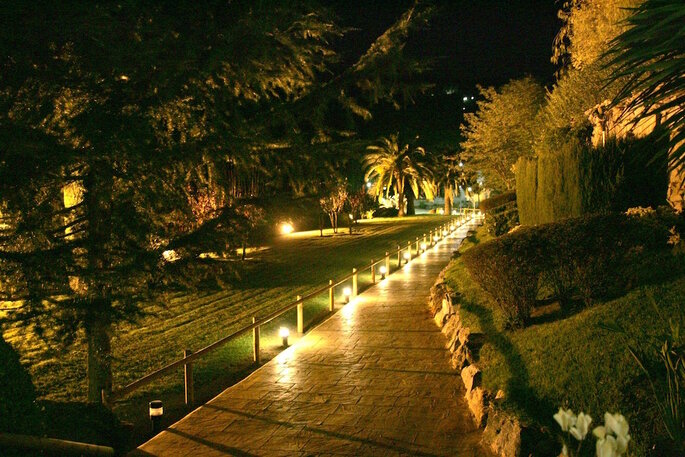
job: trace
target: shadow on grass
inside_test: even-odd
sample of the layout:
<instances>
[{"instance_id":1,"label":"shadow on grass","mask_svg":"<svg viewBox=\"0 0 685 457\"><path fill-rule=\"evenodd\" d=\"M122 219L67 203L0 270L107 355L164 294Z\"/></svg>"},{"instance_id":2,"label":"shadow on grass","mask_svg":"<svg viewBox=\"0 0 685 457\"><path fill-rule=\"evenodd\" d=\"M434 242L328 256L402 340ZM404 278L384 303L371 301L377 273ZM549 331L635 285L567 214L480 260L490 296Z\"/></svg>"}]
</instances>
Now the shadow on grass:
<instances>
[{"instance_id":1,"label":"shadow on grass","mask_svg":"<svg viewBox=\"0 0 685 457\"><path fill-rule=\"evenodd\" d=\"M492 310L487 307L465 299L461 305L466 311L471 313L478 319L480 327L485 334L488 341L503 357L509 377L504 388L507 393L506 402L516 411L522 413L524 419L527 419L544 416L554 411L555 405L538 397L530 385L529 374L526 363L521 354L511 340L509 332L500 330L496 324Z\"/></svg>"}]
</instances>

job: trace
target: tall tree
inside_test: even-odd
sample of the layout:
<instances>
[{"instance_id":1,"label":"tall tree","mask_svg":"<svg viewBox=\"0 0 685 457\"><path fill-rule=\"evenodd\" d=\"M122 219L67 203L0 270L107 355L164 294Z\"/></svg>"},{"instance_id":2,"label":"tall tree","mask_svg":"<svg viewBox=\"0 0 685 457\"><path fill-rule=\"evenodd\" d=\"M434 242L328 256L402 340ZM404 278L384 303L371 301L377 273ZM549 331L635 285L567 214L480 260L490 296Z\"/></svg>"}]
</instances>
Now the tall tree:
<instances>
[{"instance_id":1,"label":"tall tree","mask_svg":"<svg viewBox=\"0 0 685 457\"><path fill-rule=\"evenodd\" d=\"M482 172L489 188L512 190L515 185L513 167L519 157L531 155L536 131L535 118L545 99L545 92L543 87L529 76L519 80L513 80L498 89L491 87L479 88L481 100L478 101L478 112L465 115L466 124L461 128L465 139L463 145L463 155L470 168Z\"/></svg>"},{"instance_id":2,"label":"tall tree","mask_svg":"<svg viewBox=\"0 0 685 457\"><path fill-rule=\"evenodd\" d=\"M384 194L388 197L393 189L398 201L398 216L402 218L405 214L405 189L410 190L417 199L422 189L428 198L433 198L434 191L431 182L430 171L426 162L426 151L421 147L411 147L406 143L401 146L396 133L387 137L379 138L378 144L368 146L366 155L364 159L364 165L366 170L365 179L374 181L373 192L378 198Z\"/></svg>"},{"instance_id":3,"label":"tall tree","mask_svg":"<svg viewBox=\"0 0 685 457\"><path fill-rule=\"evenodd\" d=\"M224 263L214 262L199 254L238 248L255 219L251 204L229 190L235 171L278 168L280 152L288 151L294 162L300 145L312 143L312 138L328 138L338 131L322 113L330 100L338 100L343 109L364 113L363 104L376 98L396 96L401 44L420 12L410 9L354 66L333 73L336 57L329 43L342 33L325 8L306 0L285 3L207 0L151 4L141 1L87 3L69 0L57 3L17 2L0 6L5 23L0 35L3 69L0 75L0 213L0 279L2 298L20 303L12 320L32 325L36 331L67 343L84 336L88 344L88 400L95 401L112 388L111 338L118 322L136 319L140 302L158 299L167 291L193 290L231 278ZM340 94L359 85L356 98ZM398 66L383 67L389 60Z\"/></svg>"}]
</instances>

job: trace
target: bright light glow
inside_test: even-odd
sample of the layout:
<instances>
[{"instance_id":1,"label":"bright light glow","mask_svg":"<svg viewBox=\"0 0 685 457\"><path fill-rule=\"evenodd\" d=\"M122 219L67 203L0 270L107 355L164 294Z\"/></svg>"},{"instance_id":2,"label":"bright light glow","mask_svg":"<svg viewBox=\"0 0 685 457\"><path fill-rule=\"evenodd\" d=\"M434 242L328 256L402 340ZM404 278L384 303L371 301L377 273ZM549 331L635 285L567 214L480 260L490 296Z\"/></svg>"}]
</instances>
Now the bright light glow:
<instances>
[{"instance_id":1,"label":"bright light glow","mask_svg":"<svg viewBox=\"0 0 685 457\"><path fill-rule=\"evenodd\" d=\"M464 102L468 101L468 97L464 96L466 97L463 97L463 101L466 101Z\"/></svg>"},{"instance_id":2,"label":"bright light glow","mask_svg":"<svg viewBox=\"0 0 685 457\"><path fill-rule=\"evenodd\" d=\"M343 295L346 297L350 297L351 295L351 289L349 287L345 287L343 290Z\"/></svg>"},{"instance_id":3,"label":"bright light glow","mask_svg":"<svg viewBox=\"0 0 685 457\"><path fill-rule=\"evenodd\" d=\"M162 252L162 256L166 262L174 262L180 259L180 255L174 250L166 250Z\"/></svg>"},{"instance_id":4,"label":"bright light glow","mask_svg":"<svg viewBox=\"0 0 685 457\"><path fill-rule=\"evenodd\" d=\"M443 233L442 231L443 236L447 236L449 232L447 231L449 230L443 230Z\"/></svg>"},{"instance_id":5,"label":"bright light glow","mask_svg":"<svg viewBox=\"0 0 685 457\"><path fill-rule=\"evenodd\" d=\"M474 100L474 96L471 96L471 100Z\"/></svg>"},{"instance_id":6,"label":"bright light glow","mask_svg":"<svg viewBox=\"0 0 685 457\"><path fill-rule=\"evenodd\" d=\"M472 192L472 187L469 186L467 189L468 192Z\"/></svg>"},{"instance_id":7,"label":"bright light glow","mask_svg":"<svg viewBox=\"0 0 685 457\"><path fill-rule=\"evenodd\" d=\"M464 165L464 164L461 160L458 165L460 166L458 167L463 167Z\"/></svg>"},{"instance_id":8,"label":"bright light glow","mask_svg":"<svg viewBox=\"0 0 685 457\"><path fill-rule=\"evenodd\" d=\"M403 256L406 261L407 259L407 261L411 259L411 254L409 252L405 252Z\"/></svg>"},{"instance_id":9,"label":"bright light glow","mask_svg":"<svg viewBox=\"0 0 685 457\"><path fill-rule=\"evenodd\" d=\"M348 215L350 220L353 220L354 218L353 214L350 214Z\"/></svg>"},{"instance_id":10,"label":"bright light glow","mask_svg":"<svg viewBox=\"0 0 685 457\"><path fill-rule=\"evenodd\" d=\"M163 405L162 401L158 400L154 400L150 402L149 403L149 415L151 418L154 417L159 417L163 416Z\"/></svg>"},{"instance_id":11,"label":"bright light glow","mask_svg":"<svg viewBox=\"0 0 685 457\"><path fill-rule=\"evenodd\" d=\"M285 222L280 224L280 233L286 235L291 233L295 230L292 224L288 222Z\"/></svg>"},{"instance_id":12,"label":"bright light glow","mask_svg":"<svg viewBox=\"0 0 685 457\"><path fill-rule=\"evenodd\" d=\"M387 268L385 266L381 266L379 269L379 272L383 275L385 275L387 272Z\"/></svg>"},{"instance_id":13,"label":"bright light glow","mask_svg":"<svg viewBox=\"0 0 685 457\"><path fill-rule=\"evenodd\" d=\"M279 333L278 333L280 338L288 338L290 334L289 331L290 330L286 327L280 327L279 329Z\"/></svg>"},{"instance_id":14,"label":"bright light glow","mask_svg":"<svg viewBox=\"0 0 685 457\"><path fill-rule=\"evenodd\" d=\"M421 243L420 248L423 251L425 251L427 246L426 243Z\"/></svg>"},{"instance_id":15,"label":"bright light glow","mask_svg":"<svg viewBox=\"0 0 685 457\"><path fill-rule=\"evenodd\" d=\"M372 183L369 181L366 182L366 187L369 188L373 187L372 186Z\"/></svg>"},{"instance_id":16,"label":"bright light glow","mask_svg":"<svg viewBox=\"0 0 685 457\"><path fill-rule=\"evenodd\" d=\"M444 214L444 209L440 208L439 208L437 212L441 215Z\"/></svg>"}]
</instances>

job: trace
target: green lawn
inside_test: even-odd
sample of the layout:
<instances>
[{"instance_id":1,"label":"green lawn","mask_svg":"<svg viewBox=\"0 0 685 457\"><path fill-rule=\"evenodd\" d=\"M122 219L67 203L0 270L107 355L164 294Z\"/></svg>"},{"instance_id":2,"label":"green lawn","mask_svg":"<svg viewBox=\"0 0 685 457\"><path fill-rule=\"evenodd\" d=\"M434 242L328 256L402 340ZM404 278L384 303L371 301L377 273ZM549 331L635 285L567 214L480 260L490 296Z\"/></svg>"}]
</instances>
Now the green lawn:
<instances>
[{"instance_id":1,"label":"green lawn","mask_svg":"<svg viewBox=\"0 0 685 457\"><path fill-rule=\"evenodd\" d=\"M120 326L113 340L115 389L124 385L181 357L184 349L197 350L251 322L252 316L262 316L294 299L297 294L303 295L351 272L352 268L380 259L389 251L446 222L450 218L432 215L360 221L351 236L345 227L336 235L326 231L321 238L318 231L279 237L270 247L254 251L245 262L236 261L241 277L234 285L220 292L201 296L171 296L165 308L145 307L150 314L135 325ZM81 342L65 351L51 348L31 334L10 329L3 335L20 353L24 364L28 367L42 399L59 402L83 401L85 397L85 347ZM195 366L196 397L198 402L205 401L252 370L251 334L229 344L205 358ZM168 422L177 419L189 410L182 404L183 375L181 370L139 391L114 407L119 418L136 423L136 438L142 440L147 432L147 401L159 398L165 402L165 417ZM280 339L276 337L277 328L285 324L295 329L295 310L262 329L262 359L267 360L280 352ZM305 304L305 326L311 326L325 317L328 298L326 294ZM370 272L360 274L360 289L370 284ZM339 287L336 299L339 303L342 299ZM396 266L396 256L391 265Z\"/></svg>"},{"instance_id":2,"label":"green lawn","mask_svg":"<svg viewBox=\"0 0 685 457\"><path fill-rule=\"evenodd\" d=\"M501 388L507 396L504 407L522 417L524 422L556 432L558 427L551 417L559 406L571 407L576 413L583 410L594 418L593 427L600 424L605 411L624 413L629 421L633 438L630 448L634 455L645 455L646 451L664 433L647 382L629 353L623 336L604 329L602 325L617 323L627 331L629 342L645 347L659 343L658 336L666 330L667 323L658 317L649 297L654 297L660 313L669 318L682 318L685 276L677 271L660 283L632 290L625 296L560 316L550 305L550 314L538 314L536 323L522 330L504 331L498 311L472 279L461 261L457 259L451 263L446 277L449 284L462 294L461 316L473 331L486 333L486 342L480 350L478 366L482 369L484 386L494 393ZM465 250L487 237L481 227L478 237L464 243L460 249Z\"/></svg>"}]
</instances>

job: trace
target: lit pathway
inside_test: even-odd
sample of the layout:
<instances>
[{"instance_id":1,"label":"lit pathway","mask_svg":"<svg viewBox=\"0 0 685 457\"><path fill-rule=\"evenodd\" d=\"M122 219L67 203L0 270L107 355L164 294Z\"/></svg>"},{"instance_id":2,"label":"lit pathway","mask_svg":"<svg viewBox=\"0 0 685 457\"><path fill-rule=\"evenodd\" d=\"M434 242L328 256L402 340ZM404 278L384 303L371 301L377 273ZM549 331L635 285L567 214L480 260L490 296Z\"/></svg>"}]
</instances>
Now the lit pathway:
<instances>
[{"instance_id":1,"label":"lit pathway","mask_svg":"<svg viewBox=\"0 0 685 457\"><path fill-rule=\"evenodd\" d=\"M479 447L480 433L474 428L465 403L460 378L449 365L445 338L431 319L427 306L429 290L441 270L448 262L467 229L462 227L455 238L448 239L365 292L299 341L244 380L224 392L139 448L138 455L178 456L223 455L252 456L367 455L371 456L418 455L480 456L488 454Z\"/></svg>"}]
</instances>

